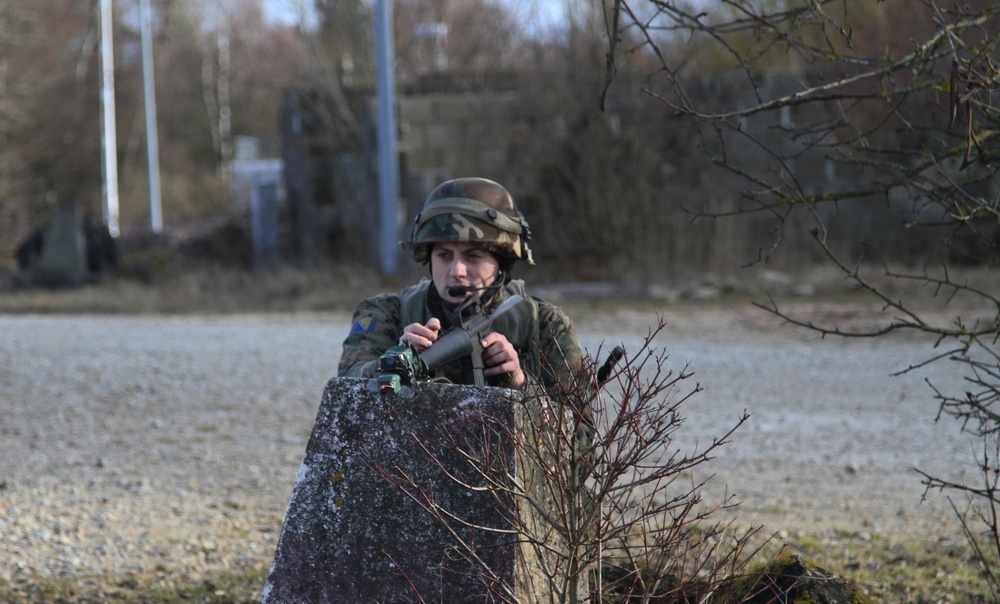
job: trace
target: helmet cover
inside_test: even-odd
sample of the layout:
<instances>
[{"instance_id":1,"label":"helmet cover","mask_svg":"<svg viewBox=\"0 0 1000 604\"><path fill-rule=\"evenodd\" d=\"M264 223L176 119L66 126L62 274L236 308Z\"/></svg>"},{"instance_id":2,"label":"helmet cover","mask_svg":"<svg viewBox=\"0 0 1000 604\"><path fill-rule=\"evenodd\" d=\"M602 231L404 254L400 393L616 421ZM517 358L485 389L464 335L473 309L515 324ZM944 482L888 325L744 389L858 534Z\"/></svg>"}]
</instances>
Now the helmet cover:
<instances>
[{"instance_id":1,"label":"helmet cover","mask_svg":"<svg viewBox=\"0 0 1000 604\"><path fill-rule=\"evenodd\" d=\"M416 217L410 241L413 259L419 262L427 262L433 242L465 242L481 244L488 250L504 259L522 259L533 265L531 252L527 244L530 234L528 223L517 209L509 192L500 184L484 178L459 178L441 183L429 195L420 213Z\"/></svg>"}]
</instances>

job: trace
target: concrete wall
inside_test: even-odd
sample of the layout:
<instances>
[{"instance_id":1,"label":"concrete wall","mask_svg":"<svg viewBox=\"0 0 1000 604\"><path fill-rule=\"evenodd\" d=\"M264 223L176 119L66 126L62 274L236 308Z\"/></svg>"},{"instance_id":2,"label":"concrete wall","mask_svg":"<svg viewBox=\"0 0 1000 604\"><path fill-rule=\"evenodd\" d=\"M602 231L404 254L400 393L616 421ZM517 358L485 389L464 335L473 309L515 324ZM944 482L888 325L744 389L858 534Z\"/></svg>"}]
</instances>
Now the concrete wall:
<instances>
[{"instance_id":1,"label":"concrete wall","mask_svg":"<svg viewBox=\"0 0 1000 604\"><path fill-rule=\"evenodd\" d=\"M509 142L508 131L513 120L513 109L518 97L515 93L467 93L456 95L442 95L430 94L401 98L399 102L400 151L409 157L408 167L412 172L470 176L492 171L501 171L506 163L506 151Z\"/></svg>"}]
</instances>

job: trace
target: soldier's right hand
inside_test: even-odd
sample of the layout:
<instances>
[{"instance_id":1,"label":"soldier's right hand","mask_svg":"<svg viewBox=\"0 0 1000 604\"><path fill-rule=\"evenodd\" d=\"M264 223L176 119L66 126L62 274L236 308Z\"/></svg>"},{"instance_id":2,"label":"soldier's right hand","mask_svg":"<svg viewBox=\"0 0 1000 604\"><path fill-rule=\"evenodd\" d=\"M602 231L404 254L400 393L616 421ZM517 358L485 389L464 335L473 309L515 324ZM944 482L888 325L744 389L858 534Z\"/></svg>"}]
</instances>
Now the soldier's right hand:
<instances>
[{"instance_id":1,"label":"soldier's right hand","mask_svg":"<svg viewBox=\"0 0 1000 604\"><path fill-rule=\"evenodd\" d=\"M431 318L425 326L419 323L413 323L404 327L403 333L399 340L399 344L408 344L418 351L422 351L429 347L437 340L441 327L441 323L439 319L435 318Z\"/></svg>"}]
</instances>

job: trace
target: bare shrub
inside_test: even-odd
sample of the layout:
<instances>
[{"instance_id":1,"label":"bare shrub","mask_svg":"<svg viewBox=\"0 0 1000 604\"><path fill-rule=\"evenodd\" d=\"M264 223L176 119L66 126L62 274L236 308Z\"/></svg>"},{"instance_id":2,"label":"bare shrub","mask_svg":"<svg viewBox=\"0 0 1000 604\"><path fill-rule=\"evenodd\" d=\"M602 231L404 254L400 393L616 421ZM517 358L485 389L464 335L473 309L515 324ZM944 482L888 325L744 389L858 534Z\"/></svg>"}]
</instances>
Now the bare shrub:
<instances>
[{"instance_id":1,"label":"bare shrub","mask_svg":"<svg viewBox=\"0 0 1000 604\"><path fill-rule=\"evenodd\" d=\"M649 334L640 350L624 355L617 368L610 372L599 395L593 396L598 369L591 363L574 386L560 392L529 391L515 402L515 428L488 417L480 418L481 444L461 451L469 467L449 470L430 449L425 449L430 459L466 488L491 492L516 532L520 554L514 581L481 563L482 578L499 602L658 601L703 601L735 582L757 550L749 546L760 527L738 527L734 521L716 522L713 512L738 505L731 497L710 506L700 497L704 482L691 482L689 472L709 461L749 417L745 412L728 431L702 447L682 452L674 440L683 423L682 406L701 390L687 367L671 368L667 353L652 346L653 338L665 327L662 321ZM451 533L458 556L479 563L475 540L466 536L469 525L439 505L430 491L405 475L386 470L385 476Z\"/></svg>"}]
</instances>

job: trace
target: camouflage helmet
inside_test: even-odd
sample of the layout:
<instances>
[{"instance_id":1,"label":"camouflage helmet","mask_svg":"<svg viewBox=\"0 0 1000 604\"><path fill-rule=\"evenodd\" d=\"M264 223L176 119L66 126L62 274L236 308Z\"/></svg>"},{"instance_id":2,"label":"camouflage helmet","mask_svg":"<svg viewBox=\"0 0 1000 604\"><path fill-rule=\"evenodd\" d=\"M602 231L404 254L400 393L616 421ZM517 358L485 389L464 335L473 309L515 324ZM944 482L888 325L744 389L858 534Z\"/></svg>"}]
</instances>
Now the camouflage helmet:
<instances>
[{"instance_id":1,"label":"camouflage helmet","mask_svg":"<svg viewBox=\"0 0 1000 604\"><path fill-rule=\"evenodd\" d=\"M468 242L484 244L487 249L505 260L521 259L534 264L527 242L530 238L530 229L523 215L518 211L510 194L503 186L491 180L473 177L450 180L438 185L428 196L421 211L416 217L410 240L410 246L414 260L424 262L428 261L432 244L442 242Z\"/></svg>"}]
</instances>

